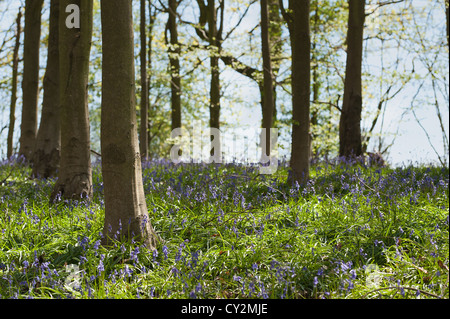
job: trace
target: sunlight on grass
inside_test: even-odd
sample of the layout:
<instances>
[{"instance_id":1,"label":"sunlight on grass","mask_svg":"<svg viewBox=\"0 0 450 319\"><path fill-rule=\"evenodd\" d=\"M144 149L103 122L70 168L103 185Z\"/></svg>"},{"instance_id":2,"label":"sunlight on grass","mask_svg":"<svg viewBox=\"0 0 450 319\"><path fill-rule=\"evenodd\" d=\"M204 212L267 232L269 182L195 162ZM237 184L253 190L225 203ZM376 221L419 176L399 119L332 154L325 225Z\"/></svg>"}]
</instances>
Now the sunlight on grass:
<instances>
[{"instance_id":1,"label":"sunlight on grass","mask_svg":"<svg viewBox=\"0 0 450 319\"><path fill-rule=\"evenodd\" d=\"M257 168L229 164L218 166L181 164L177 166L164 162L143 163L143 178L151 222L164 241L153 253L137 242L115 242L114 246L106 248L100 245L104 211L100 166L94 165L94 198L89 202L66 202L49 204L47 199L55 180L29 180L29 169L19 162L4 162L0 167L0 177L8 176L0 189L0 295L4 298L448 298L449 229L448 168L434 167L372 168L342 163L313 165L311 179L307 185L290 187L286 184L286 170L282 168L273 176L258 175Z\"/></svg>"}]
</instances>

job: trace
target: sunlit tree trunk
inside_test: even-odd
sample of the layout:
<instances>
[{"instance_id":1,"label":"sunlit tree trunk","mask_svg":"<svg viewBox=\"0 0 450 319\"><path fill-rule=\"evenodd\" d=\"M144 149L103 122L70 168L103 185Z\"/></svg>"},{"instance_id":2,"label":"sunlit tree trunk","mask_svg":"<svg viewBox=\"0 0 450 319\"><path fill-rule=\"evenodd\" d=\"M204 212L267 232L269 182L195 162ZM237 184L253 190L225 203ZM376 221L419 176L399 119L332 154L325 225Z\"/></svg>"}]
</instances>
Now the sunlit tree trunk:
<instances>
[{"instance_id":1,"label":"sunlit tree trunk","mask_svg":"<svg viewBox=\"0 0 450 319\"><path fill-rule=\"evenodd\" d=\"M447 42L449 48L450 50L450 7L449 0L445 0L446 14L446 18Z\"/></svg>"},{"instance_id":2,"label":"sunlit tree trunk","mask_svg":"<svg viewBox=\"0 0 450 319\"><path fill-rule=\"evenodd\" d=\"M221 94L219 61L221 48L221 40L218 32L217 23L217 12L214 0L208 0L208 4L207 8L208 12L208 28L209 34L208 34L210 49L210 67L211 71L210 94L210 128L220 130L220 112L221 106L220 102L221 98ZM211 155L216 159L221 158L221 150L220 135L215 137L220 139L215 142L215 149L211 151ZM213 138L213 134L211 134L211 141Z\"/></svg>"},{"instance_id":3,"label":"sunlit tree trunk","mask_svg":"<svg viewBox=\"0 0 450 319\"><path fill-rule=\"evenodd\" d=\"M173 130L181 127L181 89L180 66L179 58L180 52L180 47L178 41L177 14L178 0L169 0L169 11L168 28L170 33L169 50L170 71L171 77L171 129Z\"/></svg>"},{"instance_id":4,"label":"sunlit tree trunk","mask_svg":"<svg viewBox=\"0 0 450 319\"><path fill-rule=\"evenodd\" d=\"M135 107L135 95L133 21L131 0L101 0L102 42L102 96L101 129L102 169L104 185L105 215L102 243L107 245L117 236L118 240L129 239L135 237L145 243L149 249L154 249L157 241L157 236L149 220L143 186L140 156L138 143Z\"/></svg>"},{"instance_id":5,"label":"sunlit tree trunk","mask_svg":"<svg viewBox=\"0 0 450 319\"><path fill-rule=\"evenodd\" d=\"M21 30L21 26L22 8L19 8L19 12L16 21L15 44L13 52L12 82L11 94L10 111L10 117L8 133L7 140L7 158L11 157L13 153L13 138L15 122L15 115L17 96L17 86L19 57L19 53Z\"/></svg>"},{"instance_id":6,"label":"sunlit tree trunk","mask_svg":"<svg viewBox=\"0 0 450 319\"><path fill-rule=\"evenodd\" d=\"M347 38L347 55L343 102L339 130L339 155L347 157L354 156L359 156L362 154L361 123L362 101L361 75L363 44L363 35L365 16L365 0L349 0L349 12Z\"/></svg>"},{"instance_id":7,"label":"sunlit tree trunk","mask_svg":"<svg viewBox=\"0 0 450 319\"><path fill-rule=\"evenodd\" d=\"M310 147L311 141L309 129L310 125L310 55L311 51L310 44L310 1L289 0L289 14L282 5L282 0L280 0L280 5L284 17L287 21L290 34L292 57L292 120L293 118L289 183L297 182L301 184L305 183L309 177L310 159Z\"/></svg>"},{"instance_id":8,"label":"sunlit tree trunk","mask_svg":"<svg viewBox=\"0 0 450 319\"><path fill-rule=\"evenodd\" d=\"M90 157L90 137L88 103L88 86L89 60L92 34L93 0L60 0L59 30L60 68L60 95L61 155L58 178L51 196L52 201L59 193L63 198L70 199L90 198L92 194L92 171ZM80 28L66 28L66 15L65 8L70 4L76 4L80 9Z\"/></svg>"},{"instance_id":9,"label":"sunlit tree trunk","mask_svg":"<svg viewBox=\"0 0 450 319\"><path fill-rule=\"evenodd\" d=\"M46 178L56 175L57 169L59 168L60 154L60 117L59 113L60 105L59 66L59 50L58 46L59 22L59 0L51 0L50 13L50 21L48 45L48 53L46 70L43 83L44 91L41 120L38 132L32 161L33 165L32 176Z\"/></svg>"},{"instance_id":10,"label":"sunlit tree trunk","mask_svg":"<svg viewBox=\"0 0 450 319\"><path fill-rule=\"evenodd\" d=\"M147 50L146 27L146 0L140 0L140 39L141 43L140 62L140 75L141 87L140 124L140 136L139 134L140 142L140 150L142 158L148 158L149 154L148 149L149 144L148 137L148 119L149 99L149 95L147 77L147 56L146 52Z\"/></svg>"},{"instance_id":11,"label":"sunlit tree trunk","mask_svg":"<svg viewBox=\"0 0 450 319\"><path fill-rule=\"evenodd\" d=\"M39 69L39 52L40 42L41 20L41 13L43 0L26 0L25 5L24 51L23 59L24 59L23 74L22 93L23 97L22 116L19 155L23 155L27 160L31 160L35 144L37 130L38 108Z\"/></svg>"},{"instance_id":12,"label":"sunlit tree trunk","mask_svg":"<svg viewBox=\"0 0 450 319\"><path fill-rule=\"evenodd\" d=\"M269 16L267 0L261 0L261 30L262 50L264 83L263 98L263 115L262 128L265 129L266 133L260 135L266 139L261 141L262 157L263 162L267 162L271 154L270 132L273 122L273 112L274 104L273 85L271 55L269 36Z\"/></svg>"}]
</instances>

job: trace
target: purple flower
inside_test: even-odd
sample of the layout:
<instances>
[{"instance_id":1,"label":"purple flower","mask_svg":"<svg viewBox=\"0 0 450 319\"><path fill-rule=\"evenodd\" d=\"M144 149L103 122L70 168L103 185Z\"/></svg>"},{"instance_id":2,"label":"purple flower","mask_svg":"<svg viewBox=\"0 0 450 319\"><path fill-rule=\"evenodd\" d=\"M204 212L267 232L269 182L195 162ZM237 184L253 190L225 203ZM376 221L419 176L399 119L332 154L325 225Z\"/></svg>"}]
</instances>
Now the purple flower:
<instances>
[{"instance_id":1,"label":"purple flower","mask_svg":"<svg viewBox=\"0 0 450 319\"><path fill-rule=\"evenodd\" d=\"M313 284L315 288L316 287L318 283L318 279L316 275L313 280Z\"/></svg>"},{"instance_id":2,"label":"purple flower","mask_svg":"<svg viewBox=\"0 0 450 319\"><path fill-rule=\"evenodd\" d=\"M165 260L166 258L167 260L169 251L166 245L164 245L162 250L165 256Z\"/></svg>"},{"instance_id":3,"label":"purple flower","mask_svg":"<svg viewBox=\"0 0 450 319\"><path fill-rule=\"evenodd\" d=\"M139 247L136 247L135 250L130 253L130 260L131 258L134 262L138 262Z\"/></svg>"}]
</instances>

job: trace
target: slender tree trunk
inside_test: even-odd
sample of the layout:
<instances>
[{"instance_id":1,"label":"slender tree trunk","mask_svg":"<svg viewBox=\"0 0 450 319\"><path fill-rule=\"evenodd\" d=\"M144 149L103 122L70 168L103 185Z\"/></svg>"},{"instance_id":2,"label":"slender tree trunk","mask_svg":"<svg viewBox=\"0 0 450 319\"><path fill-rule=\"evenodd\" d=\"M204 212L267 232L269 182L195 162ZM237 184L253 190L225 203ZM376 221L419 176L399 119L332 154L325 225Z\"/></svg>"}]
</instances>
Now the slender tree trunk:
<instances>
[{"instance_id":1,"label":"slender tree trunk","mask_svg":"<svg viewBox=\"0 0 450 319\"><path fill-rule=\"evenodd\" d=\"M50 13L50 21L48 47L48 53L46 71L43 82L44 90L42 114L33 157L33 165L32 176L47 178L55 175L59 167L60 155L60 117L59 113L60 105L59 68L59 50L58 46L59 28L59 0L51 0Z\"/></svg>"},{"instance_id":2,"label":"slender tree trunk","mask_svg":"<svg viewBox=\"0 0 450 319\"><path fill-rule=\"evenodd\" d=\"M311 118L310 123L312 127L317 127L319 124L319 113L317 109L317 104L316 104L319 100L320 91L321 83L319 79L318 64L316 52L316 41L312 40L311 47L312 45L311 58L312 63L313 61L312 74L312 101L315 107L311 109ZM318 32L319 22L319 6L318 1L314 1L314 14L312 22L313 22L313 34L316 34ZM311 135L311 143L316 137L313 132ZM313 154L310 155L313 157L318 157L318 150ZM311 144L311 152L313 148Z\"/></svg>"},{"instance_id":3,"label":"slender tree trunk","mask_svg":"<svg viewBox=\"0 0 450 319\"><path fill-rule=\"evenodd\" d=\"M140 56L141 98L141 108L140 112L141 116L140 131L140 151L143 158L147 159L149 155L148 150L148 113L149 105L147 75L147 57L146 52L147 48L146 29L146 5L145 0L140 0L140 31L141 49Z\"/></svg>"},{"instance_id":4,"label":"slender tree trunk","mask_svg":"<svg viewBox=\"0 0 450 319\"><path fill-rule=\"evenodd\" d=\"M59 32L60 76L60 95L61 157L58 178L50 199L54 200L59 193L63 198L70 199L90 198L92 194L92 171L90 157L90 137L87 86L88 88L89 60L92 34L93 0L60 0ZM70 4L76 4L80 9L80 28L66 28L66 7Z\"/></svg>"},{"instance_id":5,"label":"slender tree trunk","mask_svg":"<svg viewBox=\"0 0 450 319\"><path fill-rule=\"evenodd\" d=\"M116 234L120 240L135 237L144 242L150 250L156 247L157 236L152 227L148 215L143 186L141 164L138 143L135 109L135 87L134 68L132 3L128 0L101 0L102 41L103 62L102 67L102 96L101 129L102 169L104 184L105 210L105 217L103 233L103 244L109 244Z\"/></svg>"},{"instance_id":6,"label":"slender tree trunk","mask_svg":"<svg viewBox=\"0 0 450 319\"><path fill-rule=\"evenodd\" d=\"M274 103L273 108L273 127L277 122L277 88L276 79L277 79L281 63L281 58L283 51L282 28L282 19L280 15L280 10L278 0L268 0L269 16L269 39L271 54L272 69L273 85L273 99Z\"/></svg>"},{"instance_id":7,"label":"slender tree trunk","mask_svg":"<svg viewBox=\"0 0 450 319\"><path fill-rule=\"evenodd\" d=\"M44 0L26 0L25 5L25 18L24 41L24 57L22 93L23 97L22 118L19 155L23 155L27 160L31 160L35 144L37 128L38 108L39 69L39 53L40 41L41 19L41 11Z\"/></svg>"},{"instance_id":8,"label":"slender tree trunk","mask_svg":"<svg viewBox=\"0 0 450 319\"><path fill-rule=\"evenodd\" d=\"M449 0L445 0L446 18L447 42L449 48L450 50L450 7Z\"/></svg>"},{"instance_id":9,"label":"slender tree trunk","mask_svg":"<svg viewBox=\"0 0 450 319\"><path fill-rule=\"evenodd\" d=\"M208 34L210 49L210 56L211 79L210 86L210 128L219 130L220 134L220 108L221 108L220 101L221 96L220 89L220 75L219 62L221 47L221 42L218 37L217 18L215 2L214 0L208 0L208 4L207 8L208 12L208 28L209 34ZM214 138L220 138L214 143L215 148L211 152L211 156L217 160L217 159L221 158L221 150L220 135ZM214 139L212 131L211 133L211 141Z\"/></svg>"},{"instance_id":10,"label":"slender tree trunk","mask_svg":"<svg viewBox=\"0 0 450 319\"><path fill-rule=\"evenodd\" d=\"M148 82L147 80L148 86L148 102L149 106L148 113L149 119L147 132L147 136L149 151L150 153L151 139L152 141L151 128L152 123L150 119L154 113L153 106L150 99L151 95L152 63L152 53L153 33L153 29L156 17L156 12L152 14L152 2L153 1L149 0L149 25L148 48Z\"/></svg>"},{"instance_id":11,"label":"slender tree trunk","mask_svg":"<svg viewBox=\"0 0 450 319\"><path fill-rule=\"evenodd\" d=\"M340 120L339 134L340 142L339 154L346 157L355 156L360 156L362 153L362 145L360 124L361 120L362 104L361 72L362 62L363 40L363 34L365 15L365 0L349 0L349 12L347 38L347 52L346 73L344 85L344 93L342 110Z\"/></svg>"},{"instance_id":12,"label":"slender tree trunk","mask_svg":"<svg viewBox=\"0 0 450 319\"><path fill-rule=\"evenodd\" d=\"M309 130L310 122L310 30L309 23L310 1L289 0L289 4L292 16L292 20L290 30L292 53L292 103L293 113L291 157L290 162L290 181L295 182L304 183L309 177L310 155L310 144L311 140Z\"/></svg>"},{"instance_id":13,"label":"slender tree trunk","mask_svg":"<svg viewBox=\"0 0 450 319\"><path fill-rule=\"evenodd\" d=\"M264 163L268 161L271 151L270 129L272 128L273 120L273 111L274 105L273 86L271 52L269 38L269 20L268 5L267 0L261 0L261 28L262 50L263 64L264 86L263 101L264 99L263 107L262 128L266 130L265 134L261 134L261 136L266 138L261 140L262 156L262 160Z\"/></svg>"},{"instance_id":14,"label":"slender tree trunk","mask_svg":"<svg viewBox=\"0 0 450 319\"><path fill-rule=\"evenodd\" d=\"M19 12L17 17L16 22L15 44L13 54L13 64L12 71L13 69L12 78L11 98L10 109L10 120L8 133L7 140L7 158L11 157L13 153L13 138L15 122L15 115L17 96L17 86L19 57L19 53L21 30L21 26L22 8L19 8Z\"/></svg>"},{"instance_id":15,"label":"slender tree trunk","mask_svg":"<svg viewBox=\"0 0 450 319\"><path fill-rule=\"evenodd\" d=\"M168 28L170 32L169 57L170 64L171 82L171 105L172 109L171 118L172 122L171 129L181 128L181 89L180 66L179 58L180 52L180 47L178 41L177 19L176 15L178 3L177 4L178 0L169 0L169 13Z\"/></svg>"}]
</instances>

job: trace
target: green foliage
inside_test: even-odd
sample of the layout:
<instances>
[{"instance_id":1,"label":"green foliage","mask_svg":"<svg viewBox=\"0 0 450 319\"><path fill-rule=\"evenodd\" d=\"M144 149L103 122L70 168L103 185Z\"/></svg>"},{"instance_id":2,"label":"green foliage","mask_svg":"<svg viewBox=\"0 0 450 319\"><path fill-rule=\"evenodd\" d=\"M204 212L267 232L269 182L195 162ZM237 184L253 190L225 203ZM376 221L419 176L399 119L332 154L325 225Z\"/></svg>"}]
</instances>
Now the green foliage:
<instances>
[{"instance_id":1,"label":"green foliage","mask_svg":"<svg viewBox=\"0 0 450 319\"><path fill-rule=\"evenodd\" d=\"M154 227L164 240L156 251L149 251L137 242L116 242L109 248L100 246L104 210L102 193L103 187L99 165L94 165L94 198L89 202L64 202L49 205L48 198L54 180L27 180L29 169L19 163L2 163L0 175L5 180L0 191L0 294L2 298L328 298L448 298L449 209L448 168L430 167L377 168L345 163L317 164L312 167L310 180L306 186L286 186L286 171L283 167L273 176L258 175L258 168L232 164L222 166L194 164L173 165L167 162L144 162L143 178L150 218Z\"/></svg>"}]
</instances>

